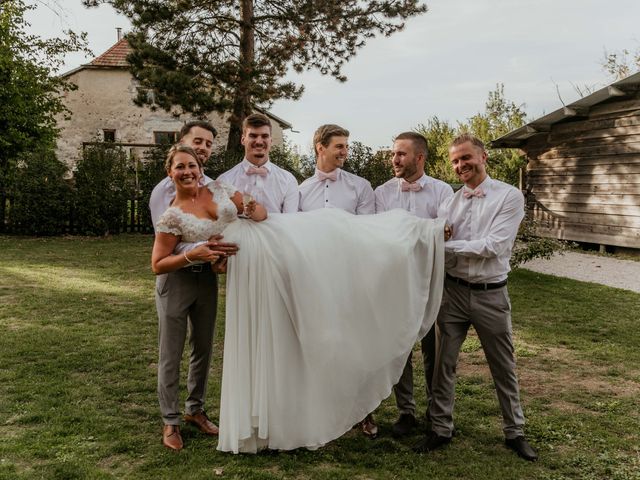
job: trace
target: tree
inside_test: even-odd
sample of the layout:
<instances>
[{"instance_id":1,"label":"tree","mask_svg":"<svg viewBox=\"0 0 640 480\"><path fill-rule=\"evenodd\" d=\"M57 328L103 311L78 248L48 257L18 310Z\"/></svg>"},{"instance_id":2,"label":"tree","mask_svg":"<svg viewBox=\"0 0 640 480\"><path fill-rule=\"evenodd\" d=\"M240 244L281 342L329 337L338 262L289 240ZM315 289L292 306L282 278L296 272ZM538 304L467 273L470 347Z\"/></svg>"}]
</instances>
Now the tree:
<instances>
[{"instance_id":1,"label":"tree","mask_svg":"<svg viewBox=\"0 0 640 480\"><path fill-rule=\"evenodd\" d=\"M640 70L640 48L638 48L633 52L627 49L623 49L617 52L609 52L605 51L605 56L602 65L603 69L610 75L613 81L620 80Z\"/></svg>"},{"instance_id":2,"label":"tree","mask_svg":"<svg viewBox=\"0 0 640 480\"><path fill-rule=\"evenodd\" d=\"M496 139L515 129L519 128L525 124L526 114L522 107L504 97L504 84L497 84L495 90L489 93L484 113L479 113L463 122L458 122L457 128L434 116L424 124L419 125L416 131L424 135L428 143L428 149L427 170L428 174L447 182L454 183L458 181L449 163L448 152L450 144L455 136L464 132L470 133L482 140L488 148L491 141ZM492 177L514 185L518 185L519 169L527 163L525 159L516 149L493 149L489 151L488 172Z\"/></svg>"},{"instance_id":3,"label":"tree","mask_svg":"<svg viewBox=\"0 0 640 480\"><path fill-rule=\"evenodd\" d=\"M355 141L350 144L348 157L343 168L347 171L369 180L374 189L378 186L386 182L393 174L391 163L391 156L389 151L379 151L374 153L371 148L357 141Z\"/></svg>"},{"instance_id":4,"label":"tree","mask_svg":"<svg viewBox=\"0 0 640 480\"><path fill-rule=\"evenodd\" d=\"M72 192L69 182L63 178L67 170L66 165L59 161L51 149L26 153L21 157L16 168L10 171L12 200L9 215L9 230L14 233L33 235L54 235L65 233L69 220Z\"/></svg>"},{"instance_id":5,"label":"tree","mask_svg":"<svg viewBox=\"0 0 640 480\"><path fill-rule=\"evenodd\" d=\"M25 12L37 7L27 6L23 0L4 0L0 5L0 219L4 219L5 201L9 171L16 166L18 158L24 153L53 147L58 130L56 126L56 115L66 113L60 93L73 87L55 74L67 52L86 50L86 39L84 35L77 35L71 31L65 32L65 38L57 38L45 40L26 32L29 25L24 19Z\"/></svg>"},{"instance_id":6,"label":"tree","mask_svg":"<svg viewBox=\"0 0 640 480\"><path fill-rule=\"evenodd\" d=\"M134 29L127 37L133 50L129 58L133 74L142 86L152 90L155 95L140 95L138 103L170 109L174 106L199 115L214 111L231 113L228 149L238 149L241 132L241 122L252 110L253 105L267 104L277 99L299 99L304 87L283 79L291 69L297 72L314 69L345 82L342 67L366 41L377 33L388 36L402 29L407 18L427 11L426 7L415 0L186 0L169 1L148 0L82 0L87 7L107 3L130 18Z\"/></svg>"},{"instance_id":7,"label":"tree","mask_svg":"<svg viewBox=\"0 0 640 480\"><path fill-rule=\"evenodd\" d=\"M124 230L129 212L128 201L134 188L134 180L131 170L131 164L126 154L122 149L106 144L90 146L84 150L82 156L77 165L77 170L75 174L75 210L76 230L82 235L100 235L117 234Z\"/></svg>"},{"instance_id":8,"label":"tree","mask_svg":"<svg viewBox=\"0 0 640 480\"><path fill-rule=\"evenodd\" d=\"M428 149L427 158L425 166L426 173L431 176L439 179L448 183L455 183L459 181L454 173L450 163L448 151L451 143L456 134L455 128L450 125L447 121L440 120L436 115L423 124L419 125L416 131L425 137L427 141Z\"/></svg>"},{"instance_id":9,"label":"tree","mask_svg":"<svg viewBox=\"0 0 640 480\"><path fill-rule=\"evenodd\" d=\"M526 124L526 114L523 109L524 105L518 105L504 97L504 84L497 84L495 90L489 93L484 113L479 113L469 119L466 124L459 124L460 131L467 131L479 138L489 147L490 142ZM495 178L517 186L519 178L519 170L526 164L526 160L517 149L491 149L487 168L489 175Z\"/></svg>"}]
</instances>

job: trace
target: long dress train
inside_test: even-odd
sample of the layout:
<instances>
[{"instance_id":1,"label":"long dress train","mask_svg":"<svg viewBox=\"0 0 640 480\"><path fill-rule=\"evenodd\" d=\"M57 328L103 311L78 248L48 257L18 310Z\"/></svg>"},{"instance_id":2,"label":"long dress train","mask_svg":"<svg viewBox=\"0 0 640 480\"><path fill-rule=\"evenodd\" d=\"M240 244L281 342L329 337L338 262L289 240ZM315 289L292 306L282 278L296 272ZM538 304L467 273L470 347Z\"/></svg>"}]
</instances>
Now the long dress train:
<instances>
[{"instance_id":1,"label":"long dress train","mask_svg":"<svg viewBox=\"0 0 640 480\"><path fill-rule=\"evenodd\" d=\"M300 447L317 448L342 435L387 397L400 377L409 351L434 323L441 301L444 267L443 221L423 220L398 209L377 215L355 216L337 209L325 209L307 213L271 215L265 222L233 221L224 230L224 240L240 244L240 252L229 260L227 279L226 316L219 441L218 450L233 452L255 452L262 448L289 450Z\"/></svg>"}]
</instances>

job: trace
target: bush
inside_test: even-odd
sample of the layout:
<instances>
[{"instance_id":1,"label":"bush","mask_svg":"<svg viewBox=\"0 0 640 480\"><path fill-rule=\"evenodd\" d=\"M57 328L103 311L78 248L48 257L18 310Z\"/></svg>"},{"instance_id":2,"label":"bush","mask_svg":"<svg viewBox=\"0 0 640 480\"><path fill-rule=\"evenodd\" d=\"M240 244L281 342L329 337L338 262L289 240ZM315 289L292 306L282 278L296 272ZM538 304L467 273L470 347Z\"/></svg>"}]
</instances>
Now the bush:
<instances>
[{"instance_id":1,"label":"bush","mask_svg":"<svg viewBox=\"0 0 640 480\"><path fill-rule=\"evenodd\" d=\"M104 144L86 148L78 164L75 176L76 184L75 215L76 231L81 234L90 235L106 235L110 233L120 233L126 227L129 210L129 199L133 197L135 185L129 161L125 152L120 148Z\"/></svg>"},{"instance_id":2,"label":"bush","mask_svg":"<svg viewBox=\"0 0 640 480\"><path fill-rule=\"evenodd\" d=\"M349 155L344 165L344 170L364 178L368 180L374 189L378 186L384 183L394 176L393 174L389 157L388 152L381 151L374 154L371 148L357 141L350 144L349 151Z\"/></svg>"},{"instance_id":3,"label":"bush","mask_svg":"<svg viewBox=\"0 0 640 480\"><path fill-rule=\"evenodd\" d=\"M243 159L243 152L232 150L225 150L224 148L220 148L212 153L212 155L205 166L205 174L214 180L223 173L232 168Z\"/></svg>"},{"instance_id":4,"label":"bush","mask_svg":"<svg viewBox=\"0 0 640 480\"><path fill-rule=\"evenodd\" d=\"M138 189L136 193L137 205L136 217L141 231L153 231L153 227L149 207L149 201L151 193L156 185L167 176L164 164L169 145L163 145L147 150L143 160L138 163L137 181Z\"/></svg>"},{"instance_id":5,"label":"bush","mask_svg":"<svg viewBox=\"0 0 640 480\"><path fill-rule=\"evenodd\" d=\"M64 233L68 227L72 191L69 184L63 179L67 168L62 162L58 161L53 151L41 151L24 155L19 159L10 184L12 201L9 213L9 229L15 233L30 235L56 235Z\"/></svg>"},{"instance_id":6,"label":"bush","mask_svg":"<svg viewBox=\"0 0 640 480\"><path fill-rule=\"evenodd\" d=\"M284 144L281 146L272 147L270 154L270 161L293 174L298 183L302 182L306 177L301 170L301 157L293 151L288 144Z\"/></svg>"},{"instance_id":7,"label":"bush","mask_svg":"<svg viewBox=\"0 0 640 480\"><path fill-rule=\"evenodd\" d=\"M510 267L514 269L531 260L538 258L549 259L557 252L561 253L574 246L574 242L568 242L551 238L541 237L536 234L537 222L527 214L520 225L510 260Z\"/></svg>"}]
</instances>

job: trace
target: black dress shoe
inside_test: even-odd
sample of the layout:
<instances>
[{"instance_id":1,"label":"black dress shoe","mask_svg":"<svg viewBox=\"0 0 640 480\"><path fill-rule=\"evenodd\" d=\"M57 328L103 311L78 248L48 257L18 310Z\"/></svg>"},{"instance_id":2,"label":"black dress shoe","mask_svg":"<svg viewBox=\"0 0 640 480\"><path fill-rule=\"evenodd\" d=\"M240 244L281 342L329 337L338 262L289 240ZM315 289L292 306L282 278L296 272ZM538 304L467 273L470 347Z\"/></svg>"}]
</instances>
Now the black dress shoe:
<instances>
[{"instance_id":1,"label":"black dress shoe","mask_svg":"<svg viewBox=\"0 0 640 480\"><path fill-rule=\"evenodd\" d=\"M535 461L538 459L538 455L536 451L531 447L527 441L524 436L519 436L512 439L505 439L506 446L514 451L522 458L528 461Z\"/></svg>"},{"instance_id":2,"label":"black dress shoe","mask_svg":"<svg viewBox=\"0 0 640 480\"><path fill-rule=\"evenodd\" d=\"M426 436L421 440L415 444L412 448L414 452L419 453L426 453L434 450L446 445L451 442L451 437L441 436L432 431Z\"/></svg>"},{"instance_id":3,"label":"black dress shoe","mask_svg":"<svg viewBox=\"0 0 640 480\"><path fill-rule=\"evenodd\" d=\"M417 425L417 421L414 415L407 413L400 415L396 422L392 426L392 435L397 438L405 436L412 432Z\"/></svg>"}]
</instances>

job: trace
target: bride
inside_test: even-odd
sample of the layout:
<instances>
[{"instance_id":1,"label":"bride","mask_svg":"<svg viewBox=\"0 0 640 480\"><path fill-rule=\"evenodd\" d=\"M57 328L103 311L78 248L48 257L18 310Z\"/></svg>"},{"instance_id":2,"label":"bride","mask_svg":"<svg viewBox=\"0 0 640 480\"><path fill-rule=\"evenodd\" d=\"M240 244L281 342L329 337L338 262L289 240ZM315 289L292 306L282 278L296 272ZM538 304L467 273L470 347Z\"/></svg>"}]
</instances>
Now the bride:
<instances>
[{"instance_id":1,"label":"bride","mask_svg":"<svg viewBox=\"0 0 640 480\"><path fill-rule=\"evenodd\" d=\"M171 149L170 172L176 185L176 199L158 223L152 266L173 265L173 247L179 240L203 240L224 230L225 241L238 243L240 251L228 259L224 353L218 451L254 453L263 448L288 450L300 447L317 448L342 435L388 397L401 374L408 355L415 342L424 336L435 320L440 304L444 272L443 221L420 219L401 210L366 216L355 216L338 209L326 209L303 213L267 215L263 207L250 201L245 212L241 195L229 186L215 182L199 188L197 181L183 182L175 171L176 159L189 154L183 146ZM193 198L209 202L194 215ZM238 218L242 211L255 221Z\"/></svg>"}]
</instances>

